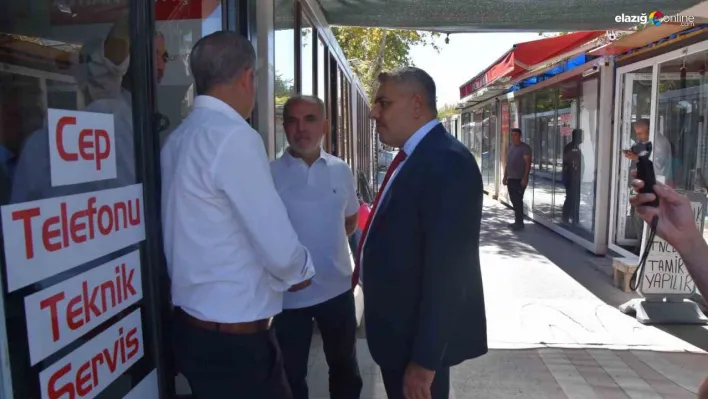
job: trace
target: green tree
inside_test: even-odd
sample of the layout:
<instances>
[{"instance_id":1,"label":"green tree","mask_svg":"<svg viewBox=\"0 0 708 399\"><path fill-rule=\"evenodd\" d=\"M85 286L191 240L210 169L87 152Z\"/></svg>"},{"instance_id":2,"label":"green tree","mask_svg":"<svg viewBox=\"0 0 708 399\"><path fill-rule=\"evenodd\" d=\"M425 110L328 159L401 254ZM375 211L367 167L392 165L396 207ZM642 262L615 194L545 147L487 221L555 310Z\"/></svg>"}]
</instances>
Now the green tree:
<instances>
[{"instance_id":1,"label":"green tree","mask_svg":"<svg viewBox=\"0 0 708 399\"><path fill-rule=\"evenodd\" d=\"M276 104L284 104L290 96L291 97L294 93L294 85L292 79L286 79L280 74L276 74L275 79L275 94Z\"/></svg>"},{"instance_id":2,"label":"green tree","mask_svg":"<svg viewBox=\"0 0 708 399\"><path fill-rule=\"evenodd\" d=\"M455 105L451 104L444 104L438 111L438 119L441 120L445 118L450 117L458 113L457 109L456 109Z\"/></svg>"},{"instance_id":3,"label":"green tree","mask_svg":"<svg viewBox=\"0 0 708 399\"><path fill-rule=\"evenodd\" d=\"M372 98L376 89L376 78L380 72L414 64L409 56L411 48L418 45L431 46L439 53L440 49L435 40L440 37L440 33L409 30L359 27L333 27L332 30L344 54L349 61L352 68L362 83L370 98Z\"/></svg>"},{"instance_id":4,"label":"green tree","mask_svg":"<svg viewBox=\"0 0 708 399\"><path fill-rule=\"evenodd\" d=\"M539 36L543 36L545 38L559 36L566 35L570 33L571 32L539 32Z\"/></svg>"}]
</instances>

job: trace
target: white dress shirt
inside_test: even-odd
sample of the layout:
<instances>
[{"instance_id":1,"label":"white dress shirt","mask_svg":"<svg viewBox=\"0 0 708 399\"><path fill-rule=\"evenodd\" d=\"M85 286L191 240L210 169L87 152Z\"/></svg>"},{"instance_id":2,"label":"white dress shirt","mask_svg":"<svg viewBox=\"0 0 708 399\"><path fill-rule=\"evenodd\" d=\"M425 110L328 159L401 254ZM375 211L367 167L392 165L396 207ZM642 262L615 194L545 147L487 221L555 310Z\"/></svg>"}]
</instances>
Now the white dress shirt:
<instances>
[{"instance_id":1,"label":"white dress shirt","mask_svg":"<svg viewBox=\"0 0 708 399\"><path fill-rule=\"evenodd\" d=\"M309 167L302 159L293 157L288 150L278 159L271 162L271 170L275 185L287 209L292 224L302 243L309 250L317 273L308 288L294 293L285 292L283 307L287 309L309 307L329 300L351 289L352 260L345 228L345 218L357 214L359 206L354 177L349 165L342 160L321 150L319 158Z\"/></svg>"},{"instance_id":2,"label":"white dress shirt","mask_svg":"<svg viewBox=\"0 0 708 399\"><path fill-rule=\"evenodd\" d=\"M289 287L314 276L314 269L307 250L299 241L273 183L263 142L260 135L230 106L214 97L197 96L192 112L168 138L161 152L162 186L162 214L165 254L172 285L172 302L191 315L201 320L225 323L246 322L272 317L282 311L284 293Z\"/></svg>"},{"instance_id":3,"label":"white dress shirt","mask_svg":"<svg viewBox=\"0 0 708 399\"><path fill-rule=\"evenodd\" d=\"M440 123L437 119L428 122L416 131L406 142L403 147L406 157L397 167L392 173L387 183L382 192L378 204L382 203L385 196L389 188L392 184L396 176L403 166L412 155L417 146L430 131ZM359 259L360 263L360 280L362 280L364 271L362 259ZM374 219L378 211L378 206L377 206L374 213L370 216L372 219L369 226L373 225ZM363 254L364 253L363 249L368 239L368 233L362 245L362 249L359 253Z\"/></svg>"}]
</instances>

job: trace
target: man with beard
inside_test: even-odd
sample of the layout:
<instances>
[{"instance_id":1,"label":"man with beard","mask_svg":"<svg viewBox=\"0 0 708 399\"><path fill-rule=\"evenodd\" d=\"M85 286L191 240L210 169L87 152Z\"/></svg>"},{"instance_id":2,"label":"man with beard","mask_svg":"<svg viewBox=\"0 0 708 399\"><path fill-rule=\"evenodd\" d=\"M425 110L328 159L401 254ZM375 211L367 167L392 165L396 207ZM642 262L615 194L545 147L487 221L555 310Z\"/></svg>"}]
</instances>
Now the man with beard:
<instances>
[{"instance_id":1,"label":"man with beard","mask_svg":"<svg viewBox=\"0 0 708 399\"><path fill-rule=\"evenodd\" d=\"M309 288L301 291L285 293L282 313L274 319L279 343L283 352L284 362L294 399L308 399L307 373L314 318L321 333L325 356L330 369L329 380L331 398L340 399L358 399L362 388L362 382L356 356L356 331L357 325L353 288L351 284L352 267L347 239L357 228L359 203L357 196L354 177L348 163L325 152L321 145L329 126L324 102L315 96L295 96L286 102L283 109L283 125L289 146L284 155L270 164L275 185L287 209L291 222L301 241L311 253L316 273Z\"/></svg>"}]
</instances>

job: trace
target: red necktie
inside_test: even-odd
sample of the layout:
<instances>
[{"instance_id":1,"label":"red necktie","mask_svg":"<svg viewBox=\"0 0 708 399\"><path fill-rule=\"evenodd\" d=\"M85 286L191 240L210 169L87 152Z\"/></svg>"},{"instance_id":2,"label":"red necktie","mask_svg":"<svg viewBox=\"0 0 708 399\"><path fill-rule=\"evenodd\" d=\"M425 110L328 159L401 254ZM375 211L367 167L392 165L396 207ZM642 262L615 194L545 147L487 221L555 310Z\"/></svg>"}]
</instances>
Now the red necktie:
<instances>
[{"instance_id":1,"label":"red necktie","mask_svg":"<svg viewBox=\"0 0 708 399\"><path fill-rule=\"evenodd\" d=\"M401 162L405 161L406 153L401 149L394 158L388 169L384 179L378 192L368 219L358 244L357 252L355 262L355 268L352 277L352 287L354 287L358 284L360 271L359 268L361 255L365 240L372 221L375 216L378 204L381 197L391 176Z\"/></svg>"}]
</instances>

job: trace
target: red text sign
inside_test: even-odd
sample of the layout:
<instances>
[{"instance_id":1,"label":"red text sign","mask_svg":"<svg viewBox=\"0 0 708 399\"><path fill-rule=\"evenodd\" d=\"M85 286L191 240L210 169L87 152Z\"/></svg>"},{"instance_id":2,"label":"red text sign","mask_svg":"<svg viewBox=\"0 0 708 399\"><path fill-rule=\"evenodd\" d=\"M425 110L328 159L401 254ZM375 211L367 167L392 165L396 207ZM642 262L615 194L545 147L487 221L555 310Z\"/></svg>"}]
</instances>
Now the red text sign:
<instances>
[{"instance_id":1,"label":"red text sign","mask_svg":"<svg viewBox=\"0 0 708 399\"><path fill-rule=\"evenodd\" d=\"M51 2L50 15L50 24L55 25L65 25L111 23L127 16L129 7L128 0L64 0L61 5L55 0L46 0ZM158 21L175 20L204 19L211 15L219 4L221 0L153 0L155 4L155 16Z\"/></svg>"},{"instance_id":2,"label":"red text sign","mask_svg":"<svg viewBox=\"0 0 708 399\"><path fill-rule=\"evenodd\" d=\"M90 399L95 397L116 379L124 373L144 355L144 341L141 320L141 313L139 308L101 333L62 359L56 362L39 374L42 399Z\"/></svg>"},{"instance_id":3,"label":"red text sign","mask_svg":"<svg viewBox=\"0 0 708 399\"><path fill-rule=\"evenodd\" d=\"M114 189L98 191L4 206L0 209L5 249L8 291L13 291L49 277L143 240L145 236L143 221L142 185L138 184Z\"/></svg>"},{"instance_id":4,"label":"red text sign","mask_svg":"<svg viewBox=\"0 0 708 399\"><path fill-rule=\"evenodd\" d=\"M48 125L51 174L51 180L52 186L59 186L104 180L117 178L117 162L115 145L114 118L111 114L94 113L53 109L48 109Z\"/></svg>"},{"instance_id":5,"label":"red text sign","mask_svg":"<svg viewBox=\"0 0 708 399\"><path fill-rule=\"evenodd\" d=\"M142 298L142 284L139 251L135 251L24 298L29 346L31 364L33 365L95 328Z\"/></svg>"}]
</instances>

